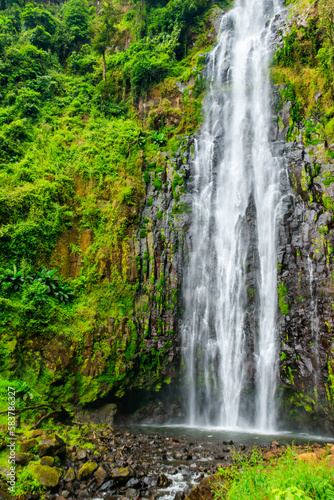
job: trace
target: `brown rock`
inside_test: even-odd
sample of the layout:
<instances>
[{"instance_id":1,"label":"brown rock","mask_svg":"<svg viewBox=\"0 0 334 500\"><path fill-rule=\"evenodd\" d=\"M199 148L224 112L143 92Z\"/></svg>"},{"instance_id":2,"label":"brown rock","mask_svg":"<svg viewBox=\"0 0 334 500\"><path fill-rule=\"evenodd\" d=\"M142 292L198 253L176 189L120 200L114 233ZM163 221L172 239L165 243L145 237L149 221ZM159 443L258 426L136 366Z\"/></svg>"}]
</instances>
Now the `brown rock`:
<instances>
[{"instance_id":1,"label":"brown rock","mask_svg":"<svg viewBox=\"0 0 334 500\"><path fill-rule=\"evenodd\" d=\"M310 462L313 461L317 461L317 455L314 453L301 453L301 454L297 456L297 460Z\"/></svg>"},{"instance_id":2,"label":"brown rock","mask_svg":"<svg viewBox=\"0 0 334 500\"><path fill-rule=\"evenodd\" d=\"M186 497L186 500L214 500L215 496L214 486L223 486L225 482L221 476L217 475L213 475L203 479L200 484L196 486L192 492Z\"/></svg>"},{"instance_id":3,"label":"brown rock","mask_svg":"<svg viewBox=\"0 0 334 500\"><path fill-rule=\"evenodd\" d=\"M55 434L42 439L41 443L38 448L38 453L40 457L49 456L56 456L65 453L66 449L66 445L62 438Z\"/></svg>"},{"instance_id":4,"label":"brown rock","mask_svg":"<svg viewBox=\"0 0 334 500\"><path fill-rule=\"evenodd\" d=\"M80 236L80 247L83 253L84 252L85 252L90 245L92 244L93 240L93 231L90 229L86 229Z\"/></svg>"},{"instance_id":5,"label":"brown rock","mask_svg":"<svg viewBox=\"0 0 334 500\"><path fill-rule=\"evenodd\" d=\"M272 447L278 447L279 445L280 444L276 441L273 441L272 443Z\"/></svg>"},{"instance_id":6,"label":"brown rock","mask_svg":"<svg viewBox=\"0 0 334 500\"><path fill-rule=\"evenodd\" d=\"M82 460L84 460L86 458L87 454L86 450L82 449L78 449L76 454L77 458L77 459Z\"/></svg>"},{"instance_id":7,"label":"brown rock","mask_svg":"<svg viewBox=\"0 0 334 500\"><path fill-rule=\"evenodd\" d=\"M329 468L334 468L334 459L332 460L331 460L325 465Z\"/></svg>"},{"instance_id":8,"label":"brown rock","mask_svg":"<svg viewBox=\"0 0 334 500\"><path fill-rule=\"evenodd\" d=\"M16 464L25 465L27 465L34 457L35 456L31 453L18 453L17 455L16 453L15 460Z\"/></svg>"},{"instance_id":9,"label":"brown rock","mask_svg":"<svg viewBox=\"0 0 334 500\"><path fill-rule=\"evenodd\" d=\"M277 456L275 452L271 451L266 451L268 452L263 453L263 459L265 460L269 460Z\"/></svg>"},{"instance_id":10,"label":"brown rock","mask_svg":"<svg viewBox=\"0 0 334 500\"><path fill-rule=\"evenodd\" d=\"M315 451L315 453L318 459L320 459L324 457L327 453L327 450L324 448L316 448Z\"/></svg>"},{"instance_id":11,"label":"brown rock","mask_svg":"<svg viewBox=\"0 0 334 500\"><path fill-rule=\"evenodd\" d=\"M107 476L107 472L105 470L102 466L99 466L97 470L94 472L94 476L97 482L97 486L100 487L104 482Z\"/></svg>"}]
</instances>

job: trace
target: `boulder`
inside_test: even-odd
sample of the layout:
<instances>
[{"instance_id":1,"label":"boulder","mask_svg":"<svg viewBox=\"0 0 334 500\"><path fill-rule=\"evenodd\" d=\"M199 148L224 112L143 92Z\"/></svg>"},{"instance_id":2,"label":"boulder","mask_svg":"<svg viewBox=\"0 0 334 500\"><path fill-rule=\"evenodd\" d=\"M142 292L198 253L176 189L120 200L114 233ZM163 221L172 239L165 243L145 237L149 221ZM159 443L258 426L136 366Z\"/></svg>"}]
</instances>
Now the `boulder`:
<instances>
[{"instance_id":1,"label":"boulder","mask_svg":"<svg viewBox=\"0 0 334 500\"><path fill-rule=\"evenodd\" d=\"M77 474L77 479L80 480L84 479L85 478L95 471L97 468L98 467L96 462L94 461L88 461L81 467Z\"/></svg>"},{"instance_id":2,"label":"boulder","mask_svg":"<svg viewBox=\"0 0 334 500\"><path fill-rule=\"evenodd\" d=\"M317 448L316 450L315 448L315 453L318 459L324 458L327 454L327 450L324 448Z\"/></svg>"},{"instance_id":3,"label":"boulder","mask_svg":"<svg viewBox=\"0 0 334 500\"><path fill-rule=\"evenodd\" d=\"M87 454L86 450L82 449L78 449L76 453L76 456L78 460L84 460L86 458Z\"/></svg>"},{"instance_id":4,"label":"boulder","mask_svg":"<svg viewBox=\"0 0 334 500\"><path fill-rule=\"evenodd\" d=\"M43 456L45 457L41 458L40 463L42 465L46 465L52 467L54 464L54 457L48 456Z\"/></svg>"},{"instance_id":5,"label":"boulder","mask_svg":"<svg viewBox=\"0 0 334 500\"><path fill-rule=\"evenodd\" d=\"M160 474L157 479L157 486L160 488L165 488L171 485L171 480L164 474Z\"/></svg>"},{"instance_id":6,"label":"boulder","mask_svg":"<svg viewBox=\"0 0 334 500\"><path fill-rule=\"evenodd\" d=\"M62 438L55 434L47 437L41 440L41 443L38 448L38 453L40 457L49 456L55 456L66 453L66 445Z\"/></svg>"},{"instance_id":7,"label":"boulder","mask_svg":"<svg viewBox=\"0 0 334 500\"><path fill-rule=\"evenodd\" d=\"M102 466L99 466L97 470L94 472L94 476L96 480L97 484L98 487L102 485L104 482L107 476L107 472L105 470Z\"/></svg>"},{"instance_id":8,"label":"boulder","mask_svg":"<svg viewBox=\"0 0 334 500\"><path fill-rule=\"evenodd\" d=\"M16 464L23 465L27 465L34 457L35 456L31 453L18 453L17 455L16 453L15 460Z\"/></svg>"},{"instance_id":9,"label":"boulder","mask_svg":"<svg viewBox=\"0 0 334 500\"><path fill-rule=\"evenodd\" d=\"M313 461L317 461L317 455L314 453L301 453L301 454L297 456L297 460L301 461L305 461L309 462Z\"/></svg>"},{"instance_id":10,"label":"boulder","mask_svg":"<svg viewBox=\"0 0 334 500\"><path fill-rule=\"evenodd\" d=\"M42 485L49 488L51 487L55 487L58 485L60 478L62 474L62 470L60 468L52 467L45 465L35 464L31 469L32 474L35 479Z\"/></svg>"},{"instance_id":11,"label":"boulder","mask_svg":"<svg viewBox=\"0 0 334 500\"><path fill-rule=\"evenodd\" d=\"M27 453L33 449L34 448L38 446L38 440L34 438L31 439L22 441L21 441L20 445L20 449L22 453Z\"/></svg>"},{"instance_id":12,"label":"boulder","mask_svg":"<svg viewBox=\"0 0 334 500\"><path fill-rule=\"evenodd\" d=\"M186 498L186 500L214 500L215 496L214 485L223 486L225 481L220 475L212 475L214 476L209 476L203 479L200 484L195 487Z\"/></svg>"},{"instance_id":13,"label":"boulder","mask_svg":"<svg viewBox=\"0 0 334 500\"><path fill-rule=\"evenodd\" d=\"M67 482L72 482L75 478L75 473L73 468L69 468L66 473L64 477L64 481Z\"/></svg>"},{"instance_id":14,"label":"boulder","mask_svg":"<svg viewBox=\"0 0 334 500\"><path fill-rule=\"evenodd\" d=\"M266 451L268 452L264 452L262 457L263 457L264 460L269 460L275 457L277 455L272 451Z\"/></svg>"},{"instance_id":15,"label":"boulder","mask_svg":"<svg viewBox=\"0 0 334 500\"><path fill-rule=\"evenodd\" d=\"M126 483L134 474L131 468L129 467L122 467L114 469L113 469L111 474L113 479L117 482L120 483Z\"/></svg>"}]
</instances>

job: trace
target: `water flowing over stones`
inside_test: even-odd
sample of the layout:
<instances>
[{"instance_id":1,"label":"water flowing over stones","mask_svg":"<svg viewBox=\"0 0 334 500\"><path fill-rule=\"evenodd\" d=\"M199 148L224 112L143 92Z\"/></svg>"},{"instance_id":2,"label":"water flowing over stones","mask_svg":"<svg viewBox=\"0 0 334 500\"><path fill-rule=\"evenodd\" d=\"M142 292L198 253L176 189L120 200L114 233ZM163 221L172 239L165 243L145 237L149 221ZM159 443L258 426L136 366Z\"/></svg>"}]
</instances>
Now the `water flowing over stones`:
<instances>
[{"instance_id":1,"label":"water flowing over stones","mask_svg":"<svg viewBox=\"0 0 334 500\"><path fill-rule=\"evenodd\" d=\"M276 386L278 349L275 330L277 295L276 217L279 198L278 178L280 169L277 161L271 154L268 136L270 128L270 88L268 71L270 54L270 21L279 9L279 1L255 0L237 0L234 8L223 17L218 43L209 56L207 77L210 87L204 106L205 120L196 144L194 167L193 219L191 232L192 248L189 264L188 277L184 292L185 308L183 331L183 350L186 368L188 408L188 420L191 425L215 425L230 428L254 426L263 430L272 428L275 423L275 409L274 398ZM246 398L246 393L252 394L252 398Z\"/></svg>"}]
</instances>

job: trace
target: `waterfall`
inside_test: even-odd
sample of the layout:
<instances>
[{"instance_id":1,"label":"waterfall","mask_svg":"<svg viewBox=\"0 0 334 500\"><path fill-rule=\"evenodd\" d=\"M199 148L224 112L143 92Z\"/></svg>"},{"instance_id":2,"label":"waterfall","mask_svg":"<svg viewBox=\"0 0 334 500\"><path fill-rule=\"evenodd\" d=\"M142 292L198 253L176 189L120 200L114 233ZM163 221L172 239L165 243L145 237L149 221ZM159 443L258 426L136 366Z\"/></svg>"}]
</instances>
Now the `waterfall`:
<instances>
[{"instance_id":1,"label":"waterfall","mask_svg":"<svg viewBox=\"0 0 334 500\"><path fill-rule=\"evenodd\" d=\"M236 0L233 8L223 16L218 42L209 55L207 78L210 87L204 105L205 119L195 146L194 170L193 219L191 234L192 249L190 254L187 281L184 291L185 309L182 333L186 380L186 391L189 425L211 425L234 429L243 426L269 430L275 426L275 397L278 351L276 335L277 284L276 233L276 215L279 196L278 180L279 168L277 160L272 156L268 137L271 115L269 71L270 53L270 21L279 9L279 0ZM247 326L249 287L247 283L249 255L254 256L256 280L255 334L251 335Z\"/></svg>"}]
</instances>

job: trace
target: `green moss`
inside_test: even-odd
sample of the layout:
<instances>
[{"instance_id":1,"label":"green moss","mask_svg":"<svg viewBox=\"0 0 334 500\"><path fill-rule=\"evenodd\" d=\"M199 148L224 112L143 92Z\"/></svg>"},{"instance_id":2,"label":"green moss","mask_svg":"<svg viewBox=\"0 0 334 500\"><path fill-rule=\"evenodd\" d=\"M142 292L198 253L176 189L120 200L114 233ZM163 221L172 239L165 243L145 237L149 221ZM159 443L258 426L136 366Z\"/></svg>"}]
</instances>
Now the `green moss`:
<instances>
[{"instance_id":1,"label":"green moss","mask_svg":"<svg viewBox=\"0 0 334 500\"><path fill-rule=\"evenodd\" d=\"M160 178L156 177L155 179L154 177L153 183L154 187L158 190L160 190L162 187L162 180Z\"/></svg>"},{"instance_id":2,"label":"green moss","mask_svg":"<svg viewBox=\"0 0 334 500\"><path fill-rule=\"evenodd\" d=\"M287 290L283 283L280 283L278 286L278 292L279 306L280 310L283 315L288 315L289 313L289 306L287 300L288 291Z\"/></svg>"}]
</instances>

